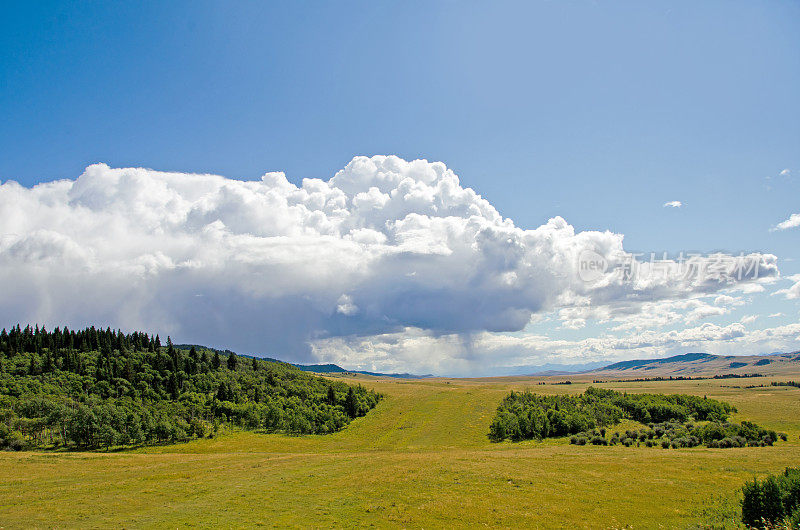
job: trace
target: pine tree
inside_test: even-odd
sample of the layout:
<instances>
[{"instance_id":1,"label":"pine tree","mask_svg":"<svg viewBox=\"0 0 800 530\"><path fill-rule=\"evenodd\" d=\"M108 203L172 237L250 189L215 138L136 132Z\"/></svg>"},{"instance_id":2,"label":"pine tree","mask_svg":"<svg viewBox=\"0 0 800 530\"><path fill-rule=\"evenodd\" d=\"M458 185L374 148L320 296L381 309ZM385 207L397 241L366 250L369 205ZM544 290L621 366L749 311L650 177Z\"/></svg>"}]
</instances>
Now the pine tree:
<instances>
[{"instance_id":1,"label":"pine tree","mask_svg":"<svg viewBox=\"0 0 800 530\"><path fill-rule=\"evenodd\" d=\"M175 372L171 372L169 378L168 382L169 388L170 393L173 399L177 399L179 391L179 383L177 378Z\"/></svg>"},{"instance_id":2,"label":"pine tree","mask_svg":"<svg viewBox=\"0 0 800 530\"><path fill-rule=\"evenodd\" d=\"M235 371L238 363L238 359L236 354L234 353L236 352L230 352L230 353L227 360L227 366L229 370L234 371Z\"/></svg>"},{"instance_id":3,"label":"pine tree","mask_svg":"<svg viewBox=\"0 0 800 530\"><path fill-rule=\"evenodd\" d=\"M172 363L172 371L178 371L180 368L178 353L173 346L173 344L170 337L168 335L168 342L167 354L170 358Z\"/></svg>"},{"instance_id":4,"label":"pine tree","mask_svg":"<svg viewBox=\"0 0 800 530\"><path fill-rule=\"evenodd\" d=\"M134 382L135 374L133 367L132 361L130 356L128 356L125 367L124 377L130 382Z\"/></svg>"},{"instance_id":5,"label":"pine tree","mask_svg":"<svg viewBox=\"0 0 800 530\"><path fill-rule=\"evenodd\" d=\"M252 359L252 367L253 371L257 371L259 367L257 359L254 356Z\"/></svg>"},{"instance_id":6,"label":"pine tree","mask_svg":"<svg viewBox=\"0 0 800 530\"><path fill-rule=\"evenodd\" d=\"M38 357L34 354L35 355L31 355L30 360L28 373L33 376L34 375L38 375L38 364L36 361L36 357Z\"/></svg>"},{"instance_id":7,"label":"pine tree","mask_svg":"<svg viewBox=\"0 0 800 530\"><path fill-rule=\"evenodd\" d=\"M212 362L212 366L214 370L218 370L220 368L221 364L221 359L218 352L216 351L215 350Z\"/></svg>"},{"instance_id":8,"label":"pine tree","mask_svg":"<svg viewBox=\"0 0 800 530\"><path fill-rule=\"evenodd\" d=\"M345 401L345 409L348 415L353 418L357 417L358 407L358 402L352 387L350 387Z\"/></svg>"},{"instance_id":9,"label":"pine tree","mask_svg":"<svg viewBox=\"0 0 800 530\"><path fill-rule=\"evenodd\" d=\"M53 365L53 360L51 356L49 349L45 354L44 362L43 367L43 372L47 373L53 371L54 366Z\"/></svg>"}]
</instances>

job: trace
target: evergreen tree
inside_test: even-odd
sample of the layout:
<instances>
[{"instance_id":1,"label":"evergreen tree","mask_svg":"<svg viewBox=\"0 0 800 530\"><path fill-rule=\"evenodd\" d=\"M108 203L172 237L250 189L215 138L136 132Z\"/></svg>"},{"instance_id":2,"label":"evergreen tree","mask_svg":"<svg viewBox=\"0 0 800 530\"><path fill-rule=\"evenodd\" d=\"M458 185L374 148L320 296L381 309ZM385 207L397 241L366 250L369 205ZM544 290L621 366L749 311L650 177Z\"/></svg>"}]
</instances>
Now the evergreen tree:
<instances>
[{"instance_id":1,"label":"evergreen tree","mask_svg":"<svg viewBox=\"0 0 800 530\"><path fill-rule=\"evenodd\" d=\"M235 371L237 367L238 361L237 354L236 356L235 352L230 352L230 353L227 360L227 366L229 370L234 371Z\"/></svg>"},{"instance_id":2,"label":"evergreen tree","mask_svg":"<svg viewBox=\"0 0 800 530\"><path fill-rule=\"evenodd\" d=\"M220 368L221 364L221 359L218 352L216 351L215 350L212 362L212 366L214 370L218 370Z\"/></svg>"},{"instance_id":3,"label":"evergreen tree","mask_svg":"<svg viewBox=\"0 0 800 530\"><path fill-rule=\"evenodd\" d=\"M350 387L345 401L345 409L348 415L353 418L357 417L358 408L358 404L353 387Z\"/></svg>"},{"instance_id":4,"label":"evergreen tree","mask_svg":"<svg viewBox=\"0 0 800 530\"><path fill-rule=\"evenodd\" d=\"M38 375L39 372L38 367L38 363L36 360L37 356L34 354L30 356L29 368L28 369L28 374L32 376L34 375Z\"/></svg>"},{"instance_id":5,"label":"evergreen tree","mask_svg":"<svg viewBox=\"0 0 800 530\"><path fill-rule=\"evenodd\" d=\"M46 373L53 371L54 367L53 364L53 360L49 350L46 351L44 361L43 367L43 371Z\"/></svg>"},{"instance_id":6,"label":"evergreen tree","mask_svg":"<svg viewBox=\"0 0 800 530\"><path fill-rule=\"evenodd\" d=\"M126 361L124 375L125 379L132 383L134 382L135 374L131 358L132 357L128 356Z\"/></svg>"}]
</instances>

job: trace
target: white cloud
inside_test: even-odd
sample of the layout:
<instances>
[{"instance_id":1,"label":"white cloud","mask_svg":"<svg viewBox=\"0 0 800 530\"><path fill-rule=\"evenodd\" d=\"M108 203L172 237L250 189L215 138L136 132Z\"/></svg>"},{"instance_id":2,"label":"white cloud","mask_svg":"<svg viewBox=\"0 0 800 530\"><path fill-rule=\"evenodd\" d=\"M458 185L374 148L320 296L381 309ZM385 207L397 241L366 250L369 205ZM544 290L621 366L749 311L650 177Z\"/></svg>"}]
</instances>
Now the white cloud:
<instances>
[{"instance_id":1,"label":"white cloud","mask_svg":"<svg viewBox=\"0 0 800 530\"><path fill-rule=\"evenodd\" d=\"M793 282L793 285L788 288L776 290L773 294L776 295L784 294L786 299L800 299L800 274L797 274L786 277L786 279Z\"/></svg>"},{"instance_id":2,"label":"white cloud","mask_svg":"<svg viewBox=\"0 0 800 530\"><path fill-rule=\"evenodd\" d=\"M185 340L295 360L313 360L313 352L330 354L330 344L345 346L368 337L394 337L411 329L419 331L401 341L406 349L426 344L430 337L449 337L445 350L479 357L478 350L491 342L486 334L520 331L546 313L558 313L564 328L581 328L589 317L639 328L636 318L647 318L647 308L662 302L668 309L656 313L662 321L697 320L727 312L731 301L721 297L714 305L696 298L758 284L778 274L775 255L756 254L746 257L759 266L740 277L679 274L686 265L704 270L730 257L723 254L694 258L684 265L671 259L658 263L636 262L639 274L629 280L616 273L633 259L623 247L621 233L577 231L559 216L532 230L522 230L471 189L462 187L457 176L442 163L377 156L355 158L330 180L306 179L297 187L280 172L266 173L260 181L239 181L219 176L160 172L138 168L114 169L102 164L90 166L77 179L45 183L29 189L10 181L0 185L0 320L7 323L33 322L74 327L89 324L155 331ZM589 250L607 266L590 281L581 281L579 258ZM409 370L419 352L403 357ZM371 355L364 351L361 367Z\"/></svg>"},{"instance_id":3,"label":"white cloud","mask_svg":"<svg viewBox=\"0 0 800 530\"><path fill-rule=\"evenodd\" d=\"M784 316L784 313L780 312L776 312L769 315L767 316L770 318L775 318Z\"/></svg>"},{"instance_id":4,"label":"white cloud","mask_svg":"<svg viewBox=\"0 0 800 530\"><path fill-rule=\"evenodd\" d=\"M758 315L746 315L739 320L743 324L751 324L755 322L758 318Z\"/></svg>"},{"instance_id":5,"label":"white cloud","mask_svg":"<svg viewBox=\"0 0 800 530\"><path fill-rule=\"evenodd\" d=\"M800 213L794 213L796 214L791 214L789 218L773 227L771 231L784 230L800 226Z\"/></svg>"},{"instance_id":6,"label":"white cloud","mask_svg":"<svg viewBox=\"0 0 800 530\"><path fill-rule=\"evenodd\" d=\"M676 201L671 201L664 203L664 207L678 208L682 207L682 202L680 201L674 200Z\"/></svg>"},{"instance_id":7,"label":"white cloud","mask_svg":"<svg viewBox=\"0 0 800 530\"><path fill-rule=\"evenodd\" d=\"M788 168L781 170L779 174L782 176L787 176L790 174L790 170Z\"/></svg>"}]
</instances>

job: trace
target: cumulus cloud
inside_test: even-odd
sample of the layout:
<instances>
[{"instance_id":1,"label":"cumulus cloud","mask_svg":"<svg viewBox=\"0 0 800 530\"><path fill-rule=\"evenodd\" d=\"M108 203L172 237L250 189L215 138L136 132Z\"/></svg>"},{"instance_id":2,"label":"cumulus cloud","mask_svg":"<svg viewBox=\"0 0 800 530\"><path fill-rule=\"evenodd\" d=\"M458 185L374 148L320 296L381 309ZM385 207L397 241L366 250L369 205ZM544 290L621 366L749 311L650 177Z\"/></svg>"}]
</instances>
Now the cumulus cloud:
<instances>
[{"instance_id":1,"label":"cumulus cloud","mask_svg":"<svg viewBox=\"0 0 800 530\"><path fill-rule=\"evenodd\" d=\"M789 218L776 225L772 230L775 231L784 230L800 226L800 213L794 213L796 214L791 214Z\"/></svg>"},{"instance_id":2,"label":"cumulus cloud","mask_svg":"<svg viewBox=\"0 0 800 530\"><path fill-rule=\"evenodd\" d=\"M519 331L546 312L559 312L565 327L580 328L588 317L614 319L641 314L648 303L687 300L753 284L778 275L775 255L747 255L748 266L736 269L732 256L718 254L687 260L639 261L623 248L623 235L596 231L579 232L558 216L531 230L517 227L440 162L408 161L392 156L357 157L329 180L305 179L296 187L280 172L267 173L258 181L240 181L220 176L161 172L139 168L111 168L103 164L91 165L76 180L63 180L26 188L10 181L0 185L0 318L5 323L30 322L76 326L94 323L124 328L154 330L184 340L302 361L317 359L337 343L342 349L370 337L390 337L416 330L402 345L409 350L433 338L450 337L447 348L474 355L485 345L484 334ZM704 302L692 308L697 320L726 311L727 298L714 305ZM587 278L583 257L589 255L603 264Z\"/></svg>"},{"instance_id":3,"label":"cumulus cloud","mask_svg":"<svg viewBox=\"0 0 800 530\"><path fill-rule=\"evenodd\" d=\"M676 201L671 201L664 203L664 207L678 208L682 207L682 202L680 201L674 200Z\"/></svg>"},{"instance_id":4,"label":"cumulus cloud","mask_svg":"<svg viewBox=\"0 0 800 530\"><path fill-rule=\"evenodd\" d=\"M788 276L786 279L794 283L793 285L787 288L777 290L772 294L777 295L784 295L788 299L800 299L800 274Z\"/></svg>"},{"instance_id":5,"label":"cumulus cloud","mask_svg":"<svg viewBox=\"0 0 800 530\"><path fill-rule=\"evenodd\" d=\"M790 170L787 168L779 172L780 176L787 176L790 174Z\"/></svg>"}]
</instances>

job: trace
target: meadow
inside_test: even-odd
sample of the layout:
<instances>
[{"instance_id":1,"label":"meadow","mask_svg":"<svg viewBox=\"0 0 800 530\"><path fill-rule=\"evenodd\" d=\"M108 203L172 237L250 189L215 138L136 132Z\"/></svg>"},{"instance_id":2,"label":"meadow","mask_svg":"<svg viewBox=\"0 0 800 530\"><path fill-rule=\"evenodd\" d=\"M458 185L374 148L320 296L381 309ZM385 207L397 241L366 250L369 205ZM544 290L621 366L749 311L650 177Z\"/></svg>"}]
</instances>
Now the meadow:
<instances>
[{"instance_id":1,"label":"meadow","mask_svg":"<svg viewBox=\"0 0 800 530\"><path fill-rule=\"evenodd\" d=\"M556 384L566 377L402 380L361 376L332 378L361 384L386 396L374 409L336 434L295 436L237 431L223 432L212 439L114 452L0 452L0 527L65 527L306 526L449 527L453 526L631 528L734 526L740 488L745 480L800 464L800 388L744 386L797 378L797 373L754 379L600 383L595 386L629 392L686 393L722 399L738 408L732 421L748 420L788 434L789 442L777 442L774 447L664 449L611 446L574 446L565 438L536 441L490 443L487 433L498 404L510 390L529 390L543 394L583 392L591 383L572 376L573 385Z\"/></svg>"}]
</instances>

